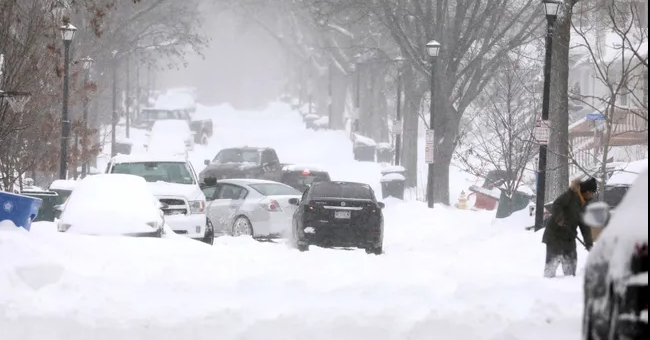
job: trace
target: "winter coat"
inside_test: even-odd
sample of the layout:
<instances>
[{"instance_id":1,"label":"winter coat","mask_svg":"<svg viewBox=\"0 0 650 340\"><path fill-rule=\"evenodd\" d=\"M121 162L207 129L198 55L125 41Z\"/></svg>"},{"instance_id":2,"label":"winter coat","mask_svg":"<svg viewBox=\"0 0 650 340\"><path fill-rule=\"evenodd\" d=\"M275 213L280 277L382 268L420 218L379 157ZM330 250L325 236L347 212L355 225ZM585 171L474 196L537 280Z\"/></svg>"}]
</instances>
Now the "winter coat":
<instances>
[{"instance_id":1,"label":"winter coat","mask_svg":"<svg viewBox=\"0 0 650 340\"><path fill-rule=\"evenodd\" d=\"M580 193L580 180L574 180L571 184L571 188L557 198L552 205L551 214L546 226L543 237L542 242L548 245L552 245L567 252L574 251L576 248L577 229L580 229L584 242L587 247L591 247L593 242L590 228L582 222L582 215L587 202L585 201Z\"/></svg>"}]
</instances>

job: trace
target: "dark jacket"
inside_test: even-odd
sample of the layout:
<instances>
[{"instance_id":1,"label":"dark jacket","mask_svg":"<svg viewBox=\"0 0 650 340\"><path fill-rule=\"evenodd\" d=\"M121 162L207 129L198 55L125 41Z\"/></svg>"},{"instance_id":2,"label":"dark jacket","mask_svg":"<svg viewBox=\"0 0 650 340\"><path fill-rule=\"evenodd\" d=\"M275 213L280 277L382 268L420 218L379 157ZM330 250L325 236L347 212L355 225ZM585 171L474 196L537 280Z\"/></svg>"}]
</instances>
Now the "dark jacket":
<instances>
[{"instance_id":1,"label":"dark jacket","mask_svg":"<svg viewBox=\"0 0 650 340\"><path fill-rule=\"evenodd\" d=\"M585 245L589 247L593 244L590 228L582 223L582 216L586 203L582 201L580 193L580 180L572 181L571 188L564 193L555 200L552 206L551 216L545 229L542 241L548 245L553 245L565 251L571 251L576 249L576 245L577 229L580 229Z\"/></svg>"}]
</instances>

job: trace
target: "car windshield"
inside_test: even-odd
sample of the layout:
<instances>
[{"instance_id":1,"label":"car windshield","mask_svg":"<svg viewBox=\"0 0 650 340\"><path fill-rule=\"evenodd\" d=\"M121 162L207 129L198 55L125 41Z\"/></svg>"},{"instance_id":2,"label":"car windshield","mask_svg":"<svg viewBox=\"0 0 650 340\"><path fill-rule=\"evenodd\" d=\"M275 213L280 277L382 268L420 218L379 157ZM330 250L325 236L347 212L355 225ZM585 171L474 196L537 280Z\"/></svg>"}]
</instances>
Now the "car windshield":
<instances>
[{"instance_id":1,"label":"car windshield","mask_svg":"<svg viewBox=\"0 0 650 340\"><path fill-rule=\"evenodd\" d=\"M183 110L166 110L150 109L142 110L142 114L139 116L140 120L147 121L161 120L172 119L177 119L184 120L188 118L186 114Z\"/></svg>"},{"instance_id":2,"label":"car windshield","mask_svg":"<svg viewBox=\"0 0 650 340\"><path fill-rule=\"evenodd\" d=\"M311 195L315 198L339 198L362 199L374 199L371 191L368 187L356 184L350 184L331 182L324 182L312 187Z\"/></svg>"},{"instance_id":3,"label":"car windshield","mask_svg":"<svg viewBox=\"0 0 650 340\"><path fill-rule=\"evenodd\" d=\"M265 196L282 195L301 195L301 193L295 189L291 187L285 185L272 183L265 183L261 184L250 184L249 186L261 194Z\"/></svg>"},{"instance_id":4,"label":"car windshield","mask_svg":"<svg viewBox=\"0 0 650 340\"><path fill-rule=\"evenodd\" d=\"M226 149L219 152L214 159L213 163L221 164L228 163L253 163L258 164L260 161L260 157L261 153L257 150L251 149Z\"/></svg>"},{"instance_id":5,"label":"car windshield","mask_svg":"<svg viewBox=\"0 0 650 340\"><path fill-rule=\"evenodd\" d=\"M310 185L318 182L329 181L329 176L325 173L314 173L312 172L306 175L299 172L290 172L282 174L282 182L288 185L295 187L302 187Z\"/></svg>"},{"instance_id":6,"label":"car windshield","mask_svg":"<svg viewBox=\"0 0 650 340\"><path fill-rule=\"evenodd\" d=\"M612 209L618 206L627 192L630 187L624 186L605 186L604 200Z\"/></svg>"},{"instance_id":7,"label":"car windshield","mask_svg":"<svg viewBox=\"0 0 650 340\"><path fill-rule=\"evenodd\" d=\"M170 183L185 184L195 184L191 171L186 163L182 162L134 162L130 163L121 163L115 164L112 168L111 173L124 174L129 174L139 176L143 178L148 182L156 182L161 181Z\"/></svg>"}]
</instances>

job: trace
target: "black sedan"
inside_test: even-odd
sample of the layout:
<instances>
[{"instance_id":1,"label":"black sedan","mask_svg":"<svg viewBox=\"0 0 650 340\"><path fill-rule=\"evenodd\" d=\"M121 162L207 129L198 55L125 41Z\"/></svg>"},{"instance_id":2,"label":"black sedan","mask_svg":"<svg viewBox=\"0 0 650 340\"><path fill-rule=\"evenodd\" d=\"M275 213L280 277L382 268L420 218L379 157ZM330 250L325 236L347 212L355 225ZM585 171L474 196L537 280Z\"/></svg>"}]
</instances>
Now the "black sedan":
<instances>
[{"instance_id":1,"label":"black sedan","mask_svg":"<svg viewBox=\"0 0 650 340\"><path fill-rule=\"evenodd\" d=\"M385 204L377 201L371 186L362 183L334 181L313 183L311 187L305 191L301 199L291 199L288 203L299 206L293 216L293 242L295 247L302 251L307 251L310 245L316 245L326 247L355 247L364 248L367 253L380 255L383 251L383 237L384 223L382 210Z\"/></svg>"}]
</instances>

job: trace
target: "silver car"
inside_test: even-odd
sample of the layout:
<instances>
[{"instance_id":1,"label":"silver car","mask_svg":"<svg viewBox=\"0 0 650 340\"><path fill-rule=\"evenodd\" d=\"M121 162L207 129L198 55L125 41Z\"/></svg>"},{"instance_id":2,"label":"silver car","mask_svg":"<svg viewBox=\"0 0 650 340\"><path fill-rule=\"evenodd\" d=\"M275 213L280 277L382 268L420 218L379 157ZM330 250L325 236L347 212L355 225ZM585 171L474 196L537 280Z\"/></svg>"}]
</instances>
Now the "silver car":
<instances>
[{"instance_id":1,"label":"silver car","mask_svg":"<svg viewBox=\"0 0 650 340\"><path fill-rule=\"evenodd\" d=\"M300 198L302 193L287 185L273 181L256 179L223 179L212 185L201 188L206 196L208 219L212 222L216 234L237 236L248 235L257 238L271 238L287 236L291 229L292 215L297 207L288 203L291 198Z\"/></svg>"}]
</instances>

